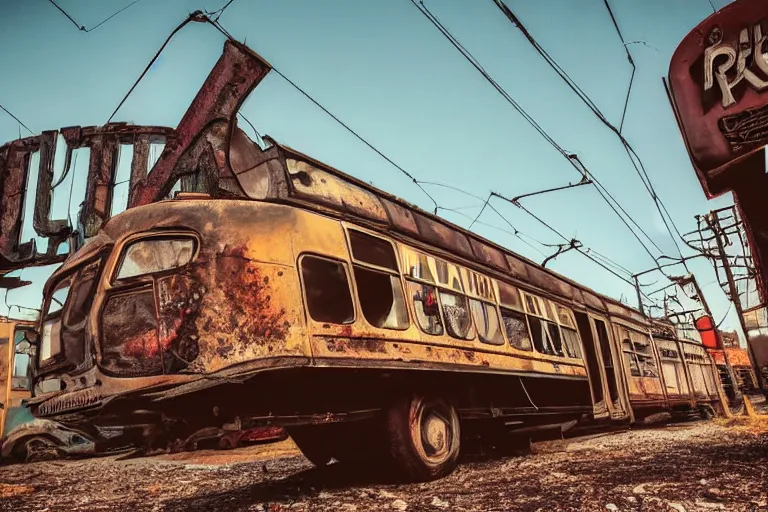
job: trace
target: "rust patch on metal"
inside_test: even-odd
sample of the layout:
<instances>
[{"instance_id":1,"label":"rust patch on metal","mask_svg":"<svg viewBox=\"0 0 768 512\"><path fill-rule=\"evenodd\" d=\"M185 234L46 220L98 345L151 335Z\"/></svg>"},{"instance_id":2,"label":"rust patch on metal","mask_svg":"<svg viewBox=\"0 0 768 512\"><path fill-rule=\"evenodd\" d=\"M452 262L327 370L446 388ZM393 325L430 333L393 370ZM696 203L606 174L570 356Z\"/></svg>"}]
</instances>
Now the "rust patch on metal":
<instances>
[{"instance_id":1,"label":"rust patch on metal","mask_svg":"<svg viewBox=\"0 0 768 512\"><path fill-rule=\"evenodd\" d=\"M284 346L290 324L285 318L285 308L273 300L269 277L262 275L259 265L248 258L244 247L226 247L219 253L201 258L178 275L171 278L161 287L160 308L161 343L188 371L205 371L217 360L243 358L250 346L260 345L267 354L273 352L277 345Z\"/></svg>"},{"instance_id":2,"label":"rust patch on metal","mask_svg":"<svg viewBox=\"0 0 768 512\"><path fill-rule=\"evenodd\" d=\"M386 342L380 339L362 338L349 338L343 337L339 338L331 337L325 339L326 346L330 352L341 353L353 353L357 352L380 353L384 354L387 353Z\"/></svg>"}]
</instances>

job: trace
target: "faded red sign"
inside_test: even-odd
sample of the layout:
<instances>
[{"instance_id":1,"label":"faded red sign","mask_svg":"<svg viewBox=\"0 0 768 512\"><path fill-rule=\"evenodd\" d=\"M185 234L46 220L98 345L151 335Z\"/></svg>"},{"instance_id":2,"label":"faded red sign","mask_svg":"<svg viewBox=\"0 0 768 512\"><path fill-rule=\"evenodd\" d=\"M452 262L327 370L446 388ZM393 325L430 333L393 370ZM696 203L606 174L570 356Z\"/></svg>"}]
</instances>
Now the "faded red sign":
<instances>
[{"instance_id":1,"label":"faded red sign","mask_svg":"<svg viewBox=\"0 0 768 512\"><path fill-rule=\"evenodd\" d=\"M705 180L713 178L731 163L760 149L768 143L768 0L738 0L706 19L688 34L679 45L672 58L669 73L670 92L682 133L696 170Z\"/></svg>"}]
</instances>

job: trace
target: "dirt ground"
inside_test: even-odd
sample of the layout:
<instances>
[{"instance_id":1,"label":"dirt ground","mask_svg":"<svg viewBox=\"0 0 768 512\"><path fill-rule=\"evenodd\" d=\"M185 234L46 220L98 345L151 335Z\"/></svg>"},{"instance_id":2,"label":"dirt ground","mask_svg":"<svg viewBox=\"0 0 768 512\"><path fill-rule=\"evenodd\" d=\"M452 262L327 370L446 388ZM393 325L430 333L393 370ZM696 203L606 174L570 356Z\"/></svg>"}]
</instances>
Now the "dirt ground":
<instances>
[{"instance_id":1,"label":"dirt ground","mask_svg":"<svg viewBox=\"0 0 768 512\"><path fill-rule=\"evenodd\" d=\"M466 460L451 476L435 482L409 485L383 482L335 464L318 470L300 456L290 441L229 451L207 451L119 461L112 457L0 467L0 509L18 511L175 511L198 510L231 512L238 510L264 511L475 510L541 510L649 511L768 510L768 422L715 420L646 427L618 433L534 444L534 454L510 458Z\"/></svg>"}]
</instances>

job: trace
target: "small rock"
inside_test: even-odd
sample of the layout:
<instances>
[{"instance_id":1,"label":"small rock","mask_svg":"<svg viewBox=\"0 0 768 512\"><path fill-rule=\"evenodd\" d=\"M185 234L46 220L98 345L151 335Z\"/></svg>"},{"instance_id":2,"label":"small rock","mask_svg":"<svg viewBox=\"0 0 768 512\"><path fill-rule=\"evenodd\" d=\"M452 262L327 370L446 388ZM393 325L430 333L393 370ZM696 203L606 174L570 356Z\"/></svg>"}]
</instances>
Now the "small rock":
<instances>
[{"instance_id":1,"label":"small rock","mask_svg":"<svg viewBox=\"0 0 768 512\"><path fill-rule=\"evenodd\" d=\"M644 484L637 485L639 486L634 487L632 492L635 494L644 494L647 492L644 487Z\"/></svg>"},{"instance_id":2,"label":"small rock","mask_svg":"<svg viewBox=\"0 0 768 512\"><path fill-rule=\"evenodd\" d=\"M705 485L709 482L705 479L702 479L698 482L702 485Z\"/></svg>"},{"instance_id":3,"label":"small rock","mask_svg":"<svg viewBox=\"0 0 768 512\"><path fill-rule=\"evenodd\" d=\"M564 473L558 472L552 472L551 475L556 478L565 478L568 476Z\"/></svg>"},{"instance_id":4,"label":"small rock","mask_svg":"<svg viewBox=\"0 0 768 512\"><path fill-rule=\"evenodd\" d=\"M401 499L397 499L390 503L390 507L395 510L404 511L408 508L408 504L404 501Z\"/></svg>"},{"instance_id":5,"label":"small rock","mask_svg":"<svg viewBox=\"0 0 768 512\"><path fill-rule=\"evenodd\" d=\"M381 498L392 499L397 497L396 495L385 490L379 490L379 495Z\"/></svg>"},{"instance_id":6,"label":"small rock","mask_svg":"<svg viewBox=\"0 0 768 512\"><path fill-rule=\"evenodd\" d=\"M615 512L619 510L618 506L612 503L609 503L605 505L605 507L606 509L612 512Z\"/></svg>"},{"instance_id":7,"label":"small rock","mask_svg":"<svg viewBox=\"0 0 768 512\"><path fill-rule=\"evenodd\" d=\"M435 496L432 500L430 504L433 506L441 508L446 508L450 506L449 502L440 499L439 497Z\"/></svg>"},{"instance_id":8,"label":"small rock","mask_svg":"<svg viewBox=\"0 0 768 512\"><path fill-rule=\"evenodd\" d=\"M724 505L720 503L716 503L700 501L696 500L696 506L703 508L710 509L717 509L721 510L726 509Z\"/></svg>"},{"instance_id":9,"label":"small rock","mask_svg":"<svg viewBox=\"0 0 768 512\"><path fill-rule=\"evenodd\" d=\"M358 510L357 506L353 504L349 503L343 503L339 509L340 510L350 512L354 512Z\"/></svg>"},{"instance_id":10,"label":"small rock","mask_svg":"<svg viewBox=\"0 0 768 512\"><path fill-rule=\"evenodd\" d=\"M628 502L634 504L638 502L637 498L633 496L629 496L624 499Z\"/></svg>"},{"instance_id":11,"label":"small rock","mask_svg":"<svg viewBox=\"0 0 768 512\"><path fill-rule=\"evenodd\" d=\"M687 512L685 508L682 504L672 502L668 502L667 505L671 508L678 512Z\"/></svg>"},{"instance_id":12,"label":"small rock","mask_svg":"<svg viewBox=\"0 0 768 512\"><path fill-rule=\"evenodd\" d=\"M318 498L321 499L328 499L332 497L333 496L329 493L325 491L321 491L318 495Z\"/></svg>"},{"instance_id":13,"label":"small rock","mask_svg":"<svg viewBox=\"0 0 768 512\"><path fill-rule=\"evenodd\" d=\"M722 500L723 495L723 491L717 488L710 488L702 494L704 495L704 496L710 499L718 500Z\"/></svg>"}]
</instances>

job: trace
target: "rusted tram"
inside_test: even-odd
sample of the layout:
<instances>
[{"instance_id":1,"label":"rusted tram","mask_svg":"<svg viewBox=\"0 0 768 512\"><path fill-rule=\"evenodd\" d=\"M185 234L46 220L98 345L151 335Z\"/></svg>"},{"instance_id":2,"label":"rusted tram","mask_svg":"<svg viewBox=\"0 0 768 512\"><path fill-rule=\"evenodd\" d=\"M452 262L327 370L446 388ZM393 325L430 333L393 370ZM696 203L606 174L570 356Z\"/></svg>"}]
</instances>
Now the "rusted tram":
<instances>
[{"instance_id":1,"label":"rusted tram","mask_svg":"<svg viewBox=\"0 0 768 512\"><path fill-rule=\"evenodd\" d=\"M133 208L113 218L58 270L47 283L30 405L37 416L54 419L99 439L132 439L149 447L173 446L204 431L238 429L261 425L285 425L304 454L317 465L377 458L390 462L411 480L427 480L449 473L456 464L463 429L483 425L519 430L584 421L629 422L657 411L692 410L718 402L717 373L702 345L680 339L675 330L403 201L277 143L263 151L236 129L228 157L233 173L225 185L228 198L181 192L175 199Z\"/></svg>"}]
</instances>

